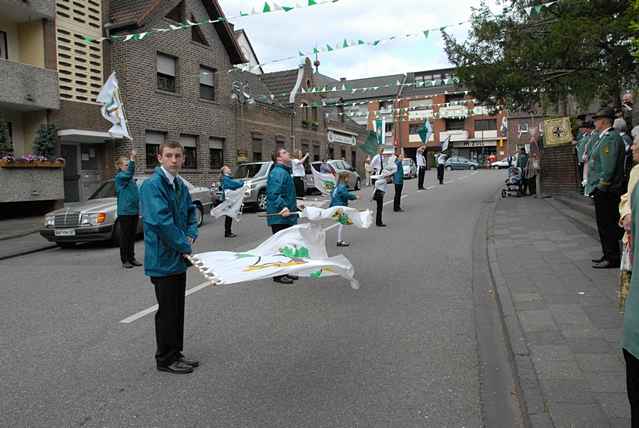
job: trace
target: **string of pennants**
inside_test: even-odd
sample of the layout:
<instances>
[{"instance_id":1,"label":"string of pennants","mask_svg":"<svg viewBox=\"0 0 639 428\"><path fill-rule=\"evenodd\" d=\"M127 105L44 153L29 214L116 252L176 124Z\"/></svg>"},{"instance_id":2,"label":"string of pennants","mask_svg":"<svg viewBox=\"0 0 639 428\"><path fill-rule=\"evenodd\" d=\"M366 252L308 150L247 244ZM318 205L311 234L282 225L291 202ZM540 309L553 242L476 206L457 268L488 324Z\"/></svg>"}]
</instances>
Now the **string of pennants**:
<instances>
[{"instance_id":1,"label":"string of pennants","mask_svg":"<svg viewBox=\"0 0 639 428\"><path fill-rule=\"evenodd\" d=\"M154 34L158 34L181 30L210 24L221 23L244 17L269 13L280 12L289 12L293 10L332 3L336 3L340 0L306 0L305 4L300 4L298 1L295 6L283 5L273 2L271 3L265 2L263 7L259 11L254 8L249 12L244 12L240 11L240 15L228 17L222 17L195 22L188 19L184 22L175 25L169 24L168 28L155 28L148 31L119 35L112 35L109 37L93 37L86 35L82 36L85 43L90 43L101 42L106 40L127 42L132 41L140 41Z\"/></svg>"}]
</instances>

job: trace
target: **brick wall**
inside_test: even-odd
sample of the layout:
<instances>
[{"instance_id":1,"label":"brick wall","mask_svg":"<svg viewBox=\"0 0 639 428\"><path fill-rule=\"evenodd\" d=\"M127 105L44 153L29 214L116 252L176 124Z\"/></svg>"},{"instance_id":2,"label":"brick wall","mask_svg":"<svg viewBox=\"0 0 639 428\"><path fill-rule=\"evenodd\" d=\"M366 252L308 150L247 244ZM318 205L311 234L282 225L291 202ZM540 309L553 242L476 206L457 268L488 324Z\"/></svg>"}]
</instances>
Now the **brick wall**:
<instances>
[{"instance_id":1,"label":"brick wall","mask_svg":"<svg viewBox=\"0 0 639 428\"><path fill-rule=\"evenodd\" d=\"M544 148L541 164L541 180L543 193L554 194L578 191L577 178L576 156L572 144L565 144L559 146Z\"/></svg>"}]
</instances>

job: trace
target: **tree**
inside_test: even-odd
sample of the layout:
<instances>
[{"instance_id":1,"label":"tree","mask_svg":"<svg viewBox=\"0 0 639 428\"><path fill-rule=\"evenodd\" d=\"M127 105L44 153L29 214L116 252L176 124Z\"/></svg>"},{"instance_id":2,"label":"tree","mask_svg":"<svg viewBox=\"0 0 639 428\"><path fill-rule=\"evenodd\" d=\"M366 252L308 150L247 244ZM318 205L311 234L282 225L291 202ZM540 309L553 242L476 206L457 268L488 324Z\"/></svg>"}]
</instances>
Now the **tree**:
<instances>
[{"instance_id":1,"label":"tree","mask_svg":"<svg viewBox=\"0 0 639 428\"><path fill-rule=\"evenodd\" d=\"M13 146L7 123L3 120L0 120L0 156L9 155L13 153Z\"/></svg>"},{"instance_id":2,"label":"tree","mask_svg":"<svg viewBox=\"0 0 639 428\"><path fill-rule=\"evenodd\" d=\"M639 32L639 0L634 0L634 9L636 18L632 23L631 27L631 31L634 31L635 33ZM634 52L635 57L639 62L639 35L637 35L633 38Z\"/></svg>"},{"instance_id":3,"label":"tree","mask_svg":"<svg viewBox=\"0 0 639 428\"><path fill-rule=\"evenodd\" d=\"M503 105L510 109L528 111L540 106L562 102L573 95L581 106L586 106L596 99L620 104L619 97L624 87L638 80L638 64L631 51L628 41L639 33L631 28L631 22L637 17L632 5L639 0L564 0L542 3L538 0L502 0L502 4L508 3L501 14L494 15L484 2L472 14L472 28L466 42L457 42L450 34L444 33L445 48L450 61L457 67L458 79L481 101L492 106Z\"/></svg>"},{"instance_id":4,"label":"tree","mask_svg":"<svg viewBox=\"0 0 639 428\"><path fill-rule=\"evenodd\" d=\"M48 157L52 157L55 153L57 137L57 131L55 125L41 125L40 129L39 129L34 141L33 148L34 154L38 156Z\"/></svg>"}]
</instances>

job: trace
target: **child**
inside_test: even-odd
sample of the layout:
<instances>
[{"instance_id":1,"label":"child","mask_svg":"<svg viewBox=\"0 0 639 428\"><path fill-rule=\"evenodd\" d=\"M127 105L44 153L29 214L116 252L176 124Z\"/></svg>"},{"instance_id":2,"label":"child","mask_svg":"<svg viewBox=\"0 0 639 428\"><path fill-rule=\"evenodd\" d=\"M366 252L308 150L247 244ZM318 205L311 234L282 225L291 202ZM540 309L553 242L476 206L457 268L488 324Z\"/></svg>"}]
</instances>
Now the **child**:
<instances>
[{"instance_id":1,"label":"child","mask_svg":"<svg viewBox=\"0 0 639 428\"><path fill-rule=\"evenodd\" d=\"M221 189L222 201L224 201L224 190L236 190L241 188L244 186L244 182L241 180L236 180L231 177L231 168L227 165L223 165L221 172L222 172ZM232 233L231 229L232 225L232 218L228 216L225 216L225 238L234 238L238 235Z\"/></svg>"},{"instance_id":2,"label":"child","mask_svg":"<svg viewBox=\"0 0 639 428\"><path fill-rule=\"evenodd\" d=\"M348 191L347 183L349 177L348 173L343 172L339 174L337 184L331 195L331 202L330 207L341 206L348 207L348 200L356 200L357 196ZM338 234L337 247L346 247L350 246L350 243L342 240L343 223L338 225Z\"/></svg>"}]
</instances>

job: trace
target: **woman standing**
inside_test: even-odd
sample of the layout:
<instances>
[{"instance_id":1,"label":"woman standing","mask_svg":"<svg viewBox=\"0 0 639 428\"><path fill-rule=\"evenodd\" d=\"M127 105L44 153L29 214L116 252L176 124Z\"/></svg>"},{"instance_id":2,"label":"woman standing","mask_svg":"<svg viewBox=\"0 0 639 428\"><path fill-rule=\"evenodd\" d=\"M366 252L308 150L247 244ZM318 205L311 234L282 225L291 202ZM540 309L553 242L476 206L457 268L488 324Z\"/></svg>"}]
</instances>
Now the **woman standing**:
<instances>
[{"instance_id":1,"label":"woman standing","mask_svg":"<svg viewBox=\"0 0 639 428\"><path fill-rule=\"evenodd\" d=\"M371 184L371 177L372 171L371 160L370 156L367 156L364 163L365 177L365 182L366 186L370 186Z\"/></svg>"},{"instance_id":2,"label":"woman standing","mask_svg":"<svg viewBox=\"0 0 639 428\"><path fill-rule=\"evenodd\" d=\"M337 184L331 195L331 200L330 207L341 206L347 207L349 200L356 200L357 196L349 192L347 186L349 175L348 173L343 172L339 174ZM338 235L337 246L340 247L346 247L351 246L349 242L342 240L343 224L339 223L337 235Z\"/></svg>"},{"instance_id":3,"label":"woman standing","mask_svg":"<svg viewBox=\"0 0 639 428\"><path fill-rule=\"evenodd\" d=\"M244 185L244 180L238 180L231 178L231 169L228 165L224 165L221 170L222 176L221 184L221 188L222 202L225 198L225 190L236 190L242 188ZM225 238L234 238L238 235L232 233L232 218L228 216L225 216Z\"/></svg>"},{"instance_id":4,"label":"woman standing","mask_svg":"<svg viewBox=\"0 0 639 428\"><path fill-rule=\"evenodd\" d=\"M299 149L291 160L292 174L295 188L296 192L296 197L300 199L304 197L305 193L304 186L305 168L304 164L309 155L308 153L302 157L302 153Z\"/></svg>"}]
</instances>

